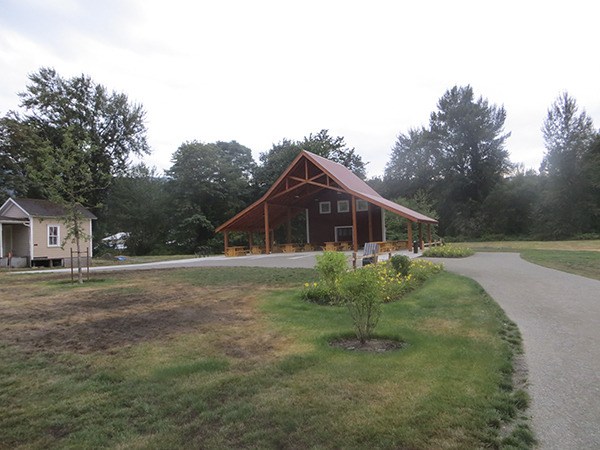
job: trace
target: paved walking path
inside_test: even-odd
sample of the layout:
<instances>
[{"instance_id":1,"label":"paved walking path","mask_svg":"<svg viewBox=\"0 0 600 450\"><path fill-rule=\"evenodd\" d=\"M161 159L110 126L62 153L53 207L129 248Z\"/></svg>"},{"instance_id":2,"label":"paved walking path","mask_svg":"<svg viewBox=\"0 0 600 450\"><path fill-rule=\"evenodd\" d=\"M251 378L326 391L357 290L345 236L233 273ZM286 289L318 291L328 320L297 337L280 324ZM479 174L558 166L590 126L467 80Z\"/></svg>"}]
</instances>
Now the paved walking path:
<instances>
[{"instance_id":1,"label":"paved walking path","mask_svg":"<svg viewBox=\"0 0 600 450\"><path fill-rule=\"evenodd\" d=\"M280 253L264 255L250 255L238 257L214 256L147 263L100 266L91 267L89 271L96 272L130 270L150 270L174 268L236 266L259 267L304 268L314 268L316 261L316 256L324 252L317 252ZM38 269L14 272L16 274L41 274L70 272L70 269ZM421 255L406 251L400 251L393 254L401 254L413 258ZM352 258L352 252L344 252L350 265ZM357 263L361 266L362 252L358 252ZM388 254L381 254L378 259L382 261L388 258Z\"/></svg>"},{"instance_id":2,"label":"paved walking path","mask_svg":"<svg viewBox=\"0 0 600 450\"><path fill-rule=\"evenodd\" d=\"M533 401L530 411L532 415L534 429L543 449L600 449L600 281L585 278L538 266L522 260L518 253L478 253L470 258L436 260L444 263L447 270L473 278L497 301L511 319L518 324L524 340L525 356L529 371L529 391Z\"/></svg>"}]
</instances>

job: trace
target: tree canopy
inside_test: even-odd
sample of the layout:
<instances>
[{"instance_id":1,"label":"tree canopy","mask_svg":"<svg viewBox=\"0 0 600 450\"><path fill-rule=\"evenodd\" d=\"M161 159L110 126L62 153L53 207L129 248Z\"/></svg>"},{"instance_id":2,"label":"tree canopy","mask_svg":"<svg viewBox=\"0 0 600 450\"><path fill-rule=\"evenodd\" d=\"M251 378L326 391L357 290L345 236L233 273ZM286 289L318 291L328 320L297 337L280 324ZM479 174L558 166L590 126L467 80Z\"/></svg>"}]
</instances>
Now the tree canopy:
<instances>
[{"instance_id":1,"label":"tree canopy","mask_svg":"<svg viewBox=\"0 0 600 450\"><path fill-rule=\"evenodd\" d=\"M99 218L96 228L104 235L129 232L129 253L191 252L207 245L219 249L223 237L213 234L216 227L259 198L275 181L303 149L342 164L364 179L367 166L355 149L348 146L342 136L333 137L326 128L297 140L284 137L254 160L250 149L235 141L202 142L194 140L182 143L172 154L171 165L163 176L142 164L131 167L131 157L149 154L143 106L130 102L125 94L110 91L83 75L65 79L51 68L43 68L30 76L18 111L10 111L0 119L0 194L50 198L68 207L72 235L77 235L77 205L92 206ZM510 133L505 131L506 110L475 94L472 86L454 86L441 96L425 127L410 128L398 134L383 176L368 181L381 193L440 220L439 235L462 237L509 236L553 238L600 233L600 135L588 115L566 91L551 104L541 130L547 148L539 173L511 164L506 147ZM403 238L406 228L404 221L395 217L388 219L389 236Z\"/></svg>"},{"instance_id":2,"label":"tree canopy","mask_svg":"<svg viewBox=\"0 0 600 450\"><path fill-rule=\"evenodd\" d=\"M41 68L38 72L31 74L25 91L19 94L22 112L10 111L0 122L0 161L3 165L2 172L8 174L1 187L7 192L13 192L22 195L39 196L44 189L48 189L48 180L59 178L59 173L44 164L53 158L60 160L76 158L78 167L90 177L94 190L87 189L84 201L87 206L96 206L103 198L112 177L127 170L129 159L133 154L139 156L150 153L146 138L145 113L141 105L131 104L125 94L108 91L103 85L97 84L88 76L82 75L66 79L50 68ZM38 177L30 177L29 172L35 172ZM74 174L65 172L64 178Z\"/></svg>"},{"instance_id":3,"label":"tree canopy","mask_svg":"<svg viewBox=\"0 0 600 450\"><path fill-rule=\"evenodd\" d=\"M353 148L349 148L342 137L330 137L328 130L324 129L317 133L306 136L300 141L296 141L285 138L278 143L273 145L269 151L261 153L259 158L260 164L256 169L255 180L260 193L264 193L276 180L302 150L306 150L341 164L348 168L360 177L365 179L366 173L366 165Z\"/></svg>"},{"instance_id":4,"label":"tree canopy","mask_svg":"<svg viewBox=\"0 0 600 450\"><path fill-rule=\"evenodd\" d=\"M410 129L407 134L400 134L392 150L391 158L386 167L384 180L387 195L395 196L412 197L419 191L426 191L434 202L440 217L440 227L443 232L456 233L477 223L477 215L485 198L511 167L505 143L510 134L503 131L506 113L503 107L497 107L481 97L476 100L472 86L455 87L445 92L438 102L437 110L431 113L428 128Z\"/></svg>"},{"instance_id":5,"label":"tree canopy","mask_svg":"<svg viewBox=\"0 0 600 450\"><path fill-rule=\"evenodd\" d=\"M599 175L599 168L594 145L599 137L591 119L584 110L580 112L576 102L568 93L564 91L549 108L542 129L546 151L540 170L543 177L544 191L539 208L540 222L538 229L544 236L557 238L575 234L592 232L600 216L598 190L594 181Z\"/></svg>"}]
</instances>

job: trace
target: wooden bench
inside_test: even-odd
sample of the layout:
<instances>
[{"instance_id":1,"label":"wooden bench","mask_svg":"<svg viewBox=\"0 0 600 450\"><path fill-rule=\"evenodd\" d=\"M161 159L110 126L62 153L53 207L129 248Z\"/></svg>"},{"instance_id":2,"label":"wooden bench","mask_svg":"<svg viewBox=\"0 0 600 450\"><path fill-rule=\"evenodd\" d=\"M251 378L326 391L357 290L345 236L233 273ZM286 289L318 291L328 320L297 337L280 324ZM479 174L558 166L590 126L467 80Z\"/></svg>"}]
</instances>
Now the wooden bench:
<instances>
[{"instance_id":1,"label":"wooden bench","mask_svg":"<svg viewBox=\"0 0 600 450\"><path fill-rule=\"evenodd\" d=\"M251 246L250 250L251 254L260 254L264 253L264 248L260 246Z\"/></svg>"},{"instance_id":2,"label":"wooden bench","mask_svg":"<svg viewBox=\"0 0 600 450\"><path fill-rule=\"evenodd\" d=\"M375 242L365 243L363 250L362 261L363 266L370 264L377 264L378 258L380 251L379 244Z\"/></svg>"}]
</instances>

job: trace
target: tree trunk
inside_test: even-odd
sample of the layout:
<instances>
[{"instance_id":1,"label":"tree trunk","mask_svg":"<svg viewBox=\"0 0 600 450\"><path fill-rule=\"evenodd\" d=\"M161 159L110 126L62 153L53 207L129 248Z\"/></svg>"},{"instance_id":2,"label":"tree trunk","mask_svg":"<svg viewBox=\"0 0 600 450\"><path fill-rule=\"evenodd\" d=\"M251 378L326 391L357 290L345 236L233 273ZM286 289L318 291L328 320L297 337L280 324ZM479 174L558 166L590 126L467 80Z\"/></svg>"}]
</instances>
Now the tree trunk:
<instances>
[{"instance_id":1,"label":"tree trunk","mask_svg":"<svg viewBox=\"0 0 600 450\"><path fill-rule=\"evenodd\" d=\"M76 242L77 254L77 264L78 282L79 284L83 284L83 279L81 263L81 254L80 235L78 226L77 219L75 219L74 228L75 232L74 233Z\"/></svg>"}]
</instances>

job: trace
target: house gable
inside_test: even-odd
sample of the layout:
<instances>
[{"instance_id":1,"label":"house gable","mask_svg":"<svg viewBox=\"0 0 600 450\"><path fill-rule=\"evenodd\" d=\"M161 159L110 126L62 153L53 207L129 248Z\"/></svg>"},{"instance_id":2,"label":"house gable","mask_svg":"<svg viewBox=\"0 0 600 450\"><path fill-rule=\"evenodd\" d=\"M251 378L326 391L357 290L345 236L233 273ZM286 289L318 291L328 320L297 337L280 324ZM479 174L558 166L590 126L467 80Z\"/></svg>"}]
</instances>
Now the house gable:
<instances>
[{"instance_id":1,"label":"house gable","mask_svg":"<svg viewBox=\"0 0 600 450\"><path fill-rule=\"evenodd\" d=\"M0 215L7 218L20 219L27 219L31 216L20 206L18 204L14 199L10 198L0 207Z\"/></svg>"}]
</instances>

